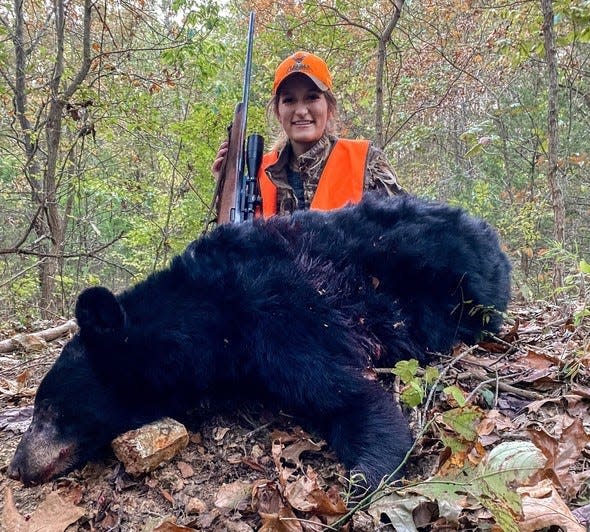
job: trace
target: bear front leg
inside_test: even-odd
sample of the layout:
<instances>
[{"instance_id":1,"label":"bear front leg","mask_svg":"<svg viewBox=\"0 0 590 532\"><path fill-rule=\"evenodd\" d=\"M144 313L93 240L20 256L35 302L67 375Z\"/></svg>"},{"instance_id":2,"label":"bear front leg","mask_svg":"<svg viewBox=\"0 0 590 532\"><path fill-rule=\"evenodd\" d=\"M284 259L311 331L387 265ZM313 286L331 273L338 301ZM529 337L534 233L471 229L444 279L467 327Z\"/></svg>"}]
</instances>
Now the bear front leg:
<instances>
[{"instance_id":1,"label":"bear front leg","mask_svg":"<svg viewBox=\"0 0 590 532\"><path fill-rule=\"evenodd\" d=\"M335 357L316 351L313 356L308 354L302 360L299 356L289 357L286 353L266 359L261 375L265 388L284 408L310 421L310 425L318 429L342 462L350 471L363 474L367 487L376 488L382 478L396 472L413 442L408 425L399 406L387 392L378 383L365 377L361 368L345 365Z\"/></svg>"},{"instance_id":2,"label":"bear front leg","mask_svg":"<svg viewBox=\"0 0 590 532\"><path fill-rule=\"evenodd\" d=\"M361 388L348 396L345 400L346 405L329 414L326 420L325 434L329 444L352 474L361 474L360 484L369 489L375 489L384 477L392 475L396 477L401 475L402 464L412 444L412 437L406 420L399 406L393 399L378 383L365 380Z\"/></svg>"}]
</instances>

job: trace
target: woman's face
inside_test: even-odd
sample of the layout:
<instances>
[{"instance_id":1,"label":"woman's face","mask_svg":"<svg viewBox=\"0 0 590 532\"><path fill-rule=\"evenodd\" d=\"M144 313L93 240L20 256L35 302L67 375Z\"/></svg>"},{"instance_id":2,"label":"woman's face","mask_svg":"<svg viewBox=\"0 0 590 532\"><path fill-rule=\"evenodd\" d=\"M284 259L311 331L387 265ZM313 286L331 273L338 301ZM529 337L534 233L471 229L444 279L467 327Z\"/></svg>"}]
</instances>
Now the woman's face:
<instances>
[{"instance_id":1,"label":"woman's face","mask_svg":"<svg viewBox=\"0 0 590 532\"><path fill-rule=\"evenodd\" d=\"M331 115L325 95L308 76L301 74L293 74L284 81L279 88L277 101L276 114L278 120L291 142L292 147L296 155L300 155L312 147L323 135Z\"/></svg>"}]
</instances>

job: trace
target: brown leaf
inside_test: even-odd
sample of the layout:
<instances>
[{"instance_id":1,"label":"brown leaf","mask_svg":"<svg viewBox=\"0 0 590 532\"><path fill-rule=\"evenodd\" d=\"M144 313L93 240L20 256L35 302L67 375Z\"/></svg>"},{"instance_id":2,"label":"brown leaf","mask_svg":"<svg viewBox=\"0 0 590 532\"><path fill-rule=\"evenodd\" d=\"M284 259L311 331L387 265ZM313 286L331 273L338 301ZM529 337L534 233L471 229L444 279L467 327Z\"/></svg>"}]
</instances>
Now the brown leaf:
<instances>
[{"instance_id":1,"label":"brown leaf","mask_svg":"<svg viewBox=\"0 0 590 532\"><path fill-rule=\"evenodd\" d=\"M222 441L227 433L231 430L227 427L215 427L213 430L213 438L217 443L222 442Z\"/></svg>"},{"instance_id":2,"label":"brown leaf","mask_svg":"<svg viewBox=\"0 0 590 532\"><path fill-rule=\"evenodd\" d=\"M573 383L571 387L572 392L573 392L577 395L586 399L590 399L590 387L584 386L578 383Z\"/></svg>"},{"instance_id":3,"label":"brown leaf","mask_svg":"<svg viewBox=\"0 0 590 532\"><path fill-rule=\"evenodd\" d=\"M23 434L29 426L31 422L33 413L33 406L26 406L22 407L6 409L0 413L0 429L12 431L17 434Z\"/></svg>"},{"instance_id":4,"label":"brown leaf","mask_svg":"<svg viewBox=\"0 0 590 532\"><path fill-rule=\"evenodd\" d=\"M562 485L568 494L572 497L576 495L581 486L580 480L580 475L575 476L569 471L572 467L580 458L582 452L586 445L590 443L590 436L585 432L582 419L576 418L568 427L563 430L559 442L557 460L555 466L555 471ZM590 471L585 471L581 476L587 479L590 475Z\"/></svg>"},{"instance_id":5,"label":"brown leaf","mask_svg":"<svg viewBox=\"0 0 590 532\"><path fill-rule=\"evenodd\" d=\"M274 430L271 434L271 441L279 441L283 444L290 443L299 439L299 436L293 432L289 432L280 430Z\"/></svg>"},{"instance_id":6,"label":"brown leaf","mask_svg":"<svg viewBox=\"0 0 590 532\"><path fill-rule=\"evenodd\" d=\"M258 511L262 521L261 532L303 532L302 526L297 520L291 508L285 502L281 496L277 482L266 480L256 481L253 489L252 496L253 507Z\"/></svg>"},{"instance_id":7,"label":"brown leaf","mask_svg":"<svg viewBox=\"0 0 590 532\"><path fill-rule=\"evenodd\" d=\"M195 531L196 529L182 525L175 524L176 522L167 520L162 523L155 528L154 527L154 532L178 532Z\"/></svg>"},{"instance_id":8,"label":"brown leaf","mask_svg":"<svg viewBox=\"0 0 590 532\"><path fill-rule=\"evenodd\" d=\"M17 396L30 397L36 394L36 388L29 387L29 388L24 387L24 383L18 380L19 379L13 380L4 378L0 378L0 393L12 397Z\"/></svg>"},{"instance_id":9,"label":"brown leaf","mask_svg":"<svg viewBox=\"0 0 590 532\"><path fill-rule=\"evenodd\" d=\"M571 512L578 520L582 524L587 526L590 525L590 504L577 508Z\"/></svg>"},{"instance_id":10,"label":"brown leaf","mask_svg":"<svg viewBox=\"0 0 590 532\"><path fill-rule=\"evenodd\" d=\"M5 491L5 502L3 510L3 521L6 529L15 532L24 532L29 530L27 522L25 518L23 518L16 508L11 488L7 488Z\"/></svg>"},{"instance_id":11,"label":"brown leaf","mask_svg":"<svg viewBox=\"0 0 590 532\"><path fill-rule=\"evenodd\" d=\"M191 477L194 475L194 471L193 467L189 464L185 462L181 461L177 462L177 466L179 470L182 477L186 479Z\"/></svg>"},{"instance_id":12,"label":"brown leaf","mask_svg":"<svg viewBox=\"0 0 590 532\"><path fill-rule=\"evenodd\" d=\"M25 370L16 376L16 381L21 387L25 385L31 374L30 370Z\"/></svg>"},{"instance_id":13,"label":"brown leaf","mask_svg":"<svg viewBox=\"0 0 590 532\"><path fill-rule=\"evenodd\" d=\"M490 410L480 422L476 428L477 433L480 437L485 435L489 435L494 431L514 430L514 424L508 417L495 410Z\"/></svg>"},{"instance_id":14,"label":"brown leaf","mask_svg":"<svg viewBox=\"0 0 590 532\"><path fill-rule=\"evenodd\" d=\"M283 446L279 440L273 440L271 448L272 457L275 464L276 469L278 473L278 478L279 484L283 487L285 487L290 476L296 471L296 467L288 467L284 465L281 460L283 450Z\"/></svg>"},{"instance_id":15,"label":"brown leaf","mask_svg":"<svg viewBox=\"0 0 590 532\"><path fill-rule=\"evenodd\" d=\"M269 514L259 513L262 521L262 525L259 530L259 532L303 532L303 528L292 511L286 507L282 507L278 514Z\"/></svg>"},{"instance_id":16,"label":"brown leaf","mask_svg":"<svg viewBox=\"0 0 590 532\"><path fill-rule=\"evenodd\" d=\"M223 484L217 493L214 505L218 508L235 509L243 509L246 507L252 492L252 485L250 482L238 481L240 480L227 484Z\"/></svg>"},{"instance_id":17,"label":"brown leaf","mask_svg":"<svg viewBox=\"0 0 590 532\"><path fill-rule=\"evenodd\" d=\"M293 464L299 468L301 468L302 464L300 456L304 452L308 451L317 452L321 451L324 442L316 443L311 440L306 438L307 439L302 439L286 447L282 452L282 458L287 462Z\"/></svg>"},{"instance_id":18,"label":"brown leaf","mask_svg":"<svg viewBox=\"0 0 590 532\"><path fill-rule=\"evenodd\" d=\"M522 496L522 504L523 520L519 524L519 528L520 532L532 532L552 526L558 526L569 532L585 532L586 528L581 526L577 520L572 514L567 506L555 489L550 480L546 479L536 485L531 487L523 487L517 488L517 492Z\"/></svg>"},{"instance_id":19,"label":"brown leaf","mask_svg":"<svg viewBox=\"0 0 590 532\"><path fill-rule=\"evenodd\" d=\"M514 324L508 332L501 337L501 339L508 343L512 343L518 339L518 333L520 326L520 322L519 318L515 318Z\"/></svg>"},{"instance_id":20,"label":"brown leaf","mask_svg":"<svg viewBox=\"0 0 590 532\"><path fill-rule=\"evenodd\" d=\"M159 488L159 490L161 494L169 503L173 505L175 504L175 500L173 496L166 490L162 488Z\"/></svg>"},{"instance_id":21,"label":"brown leaf","mask_svg":"<svg viewBox=\"0 0 590 532\"><path fill-rule=\"evenodd\" d=\"M569 496L575 496L581 485L580 481L590 476L590 471L579 474L573 474L570 470L579 459L583 449L590 441L590 436L585 433L582 419L576 418L561 433L558 437L549 434L541 427L537 427L536 430L529 429L529 434L533 443L540 449L548 460L547 465L553 477Z\"/></svg>"},{"instance_id":22,"label":"brown leaf","mask_svg":"<svg viewBox=\"0 0 590 532\"><path fill-rule=\"evenodd\" d=\"M23 518L16 508L11 490L8 487L5 493L5 503L3 511L4 527L12 532L35 532L41 530L44 532L63 532L69 526L85 515L84 509L76 506L63 500L57 492L51 492L28 519Z\"/></svg>"},{"instance_id":23,"label":"brown leaf","mask_svg":"<svg viewBox=\"0 0 590 532\"><path fill-rule=\"evenodd\" d=\"M266 469L262 465L257 462L255 458L251 457L245 457L241 459L241 463L251 468L252 469L261 473L265 473Z\"/></svg>"},{"instance_id":24,"label":"brown leaf","mask_svg":"<svg viewBox=\"0 0 590 532\"><path fill-rule=\"evenodd\" d=\"M17 335L13 338L20 346L26 353L33 353L43 351L47 346L47 342L39 334L33 333L28 334L21 334Z\"/></svg>"},{"instance_id":25,"label":"brown leaf","mask_svg":"<svg viewBox=\"0 0 590 532\"><path fill-rule=\"evenodd\" d=\"M252 504L254 509L260 513L271 514L278 513L279 509L282 505L282 499L276 482L264 479L255 482L252 492Z\"/></svg>"},{"instance_id":26,"label":"brown leaf","mask_svg":"<svg viewBox=\"0 0 590 532\"><path fill-rule=\"evenodd\" d=\"M504 343L500 342L492 342L490 341L486 342L482 341L478 343L479 347L491 353L504 353L508 350L510 346L508 346Z\"/></svg>"},{"instance_id":27,"label":"brown leaf","mask_svg":"<svg viewBox=\"0 0 590 532\"><path fill-rule=\"evenodd\" d=\"M555 366L559 366L561 363L560 357L555 355L541 352L534 351L529 349L526 355L518 360L525 363L530 367L541 370L554 368Z\"/></svg>"},{"instance_id":28,"label":"brown leaf","mask_svg":"<svg viewBox=\"0 0 590 532\"><path fill-rule=\"evenodd\" d=\"M318 474L309 467L306 474L294 482L289 484L285 491L285 497L291 506L296 509L302 511L312 512L318 515L329 516L341 515L347 512L346 506L340 497L336 497L333 501L328 494L321 489L318 483Z\"/></svg>"}]
</instances>

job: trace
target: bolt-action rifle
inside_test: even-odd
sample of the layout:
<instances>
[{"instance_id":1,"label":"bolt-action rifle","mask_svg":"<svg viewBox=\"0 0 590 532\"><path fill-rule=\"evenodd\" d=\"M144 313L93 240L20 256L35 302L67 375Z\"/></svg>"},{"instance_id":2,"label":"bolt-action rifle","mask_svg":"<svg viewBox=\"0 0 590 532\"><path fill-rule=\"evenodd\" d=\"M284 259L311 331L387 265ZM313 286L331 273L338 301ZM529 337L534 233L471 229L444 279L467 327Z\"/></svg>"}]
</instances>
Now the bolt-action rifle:
<instances>
[{"instance_id":1,"label":"bolt-action rifle","mask_svg":"<svg viewBox=\"0 0 590 532\"><path fill-rule=\"evenodd\" d=\"M264 141L262 136L257 134L250 135L245 142L252 61L253 36L255 15L251 11L249 20L248 39L242 101L237 104L234 114L232 123L228 129L228 150L221 168L220 175L215 192L214 201L217 212L217 223L238 223L253 218L255 212L261 203L257 180L257 175L262 159Z\"/></svg>"}]
</instances>

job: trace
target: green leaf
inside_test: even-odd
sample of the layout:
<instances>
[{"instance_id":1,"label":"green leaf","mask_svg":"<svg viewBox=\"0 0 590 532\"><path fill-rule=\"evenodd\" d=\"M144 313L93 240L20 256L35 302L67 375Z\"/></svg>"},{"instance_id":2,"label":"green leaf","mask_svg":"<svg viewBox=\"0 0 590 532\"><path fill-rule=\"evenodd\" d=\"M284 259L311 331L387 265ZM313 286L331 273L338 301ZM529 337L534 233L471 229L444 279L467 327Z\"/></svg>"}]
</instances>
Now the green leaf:
<instances>
[{"instance_id":1,"label":"green leaf","mask_svg":"<svg viewBox=\"0 0 590 532\"><path fill-rule=\"evenodd\" d=\"M432 366L427 366L429 367L425 368L424 380L427 385L431 385L433 383L440 377L440 373L438 369L437 368Z\"/></svg>"},{"instance_id":2,"label":"green leaf","mask_svg":"<svg viewBox=\"0 0 590 532\"><path fill-rule=\"evenodd\" d=\"M464 156L468 158L476 155L483 151L484 146L480 143L476 143L466 152Z\"/></svg>"},{"instance_id":3,"label":"green leaf","mask_svg":"<svg viewBox=\"0 0 590 532\"><path fill-rule=\"evenodd\" d=\"M584 319L586 317L590 316L590 309L585 308L575 313L574 314L574 324L576 327L580 325Z\"/></svg>"},{"instance_id":4,"label":"green leaf","mask_svg":"<svg viewBox=\"0 0 590 532\"><path fill-rule=\"evenodd\" d=\"M394 374L400 377L402 383L406 384L410 382L416 376L419 366L418 360L412 359L411 360L401 361L396 364L393 370Z\"/></svg>"},{"instance_id":5,"label":"green leaf","mask_svg":"<svg viewBox=\"0 0 590 532\"><path fill-rule=\"evenodd\" d=\"M466 402L464 394L462 390L453 384L452 386L444 387L443 391L446 395L450 395L457 403L461 407L465 406Z\"/></svg>"},{"instance_id":6,"label":"green leaf","mask_svg":"<svg viewBox=\"0 0 590 532\"><path fill-rule=\"evenodd\" d=\"M475 441L477 437L476 426L482 418L482 413L480 409L474 406L466 406L454 409L453 409L443 413L442 416L443 421L454 431L468 441Z\"/></svg>"},{"instance_id":7,"label":"green leaf","mask_svg":"<svg viewBox=\"0 0 590 532\"><path fill-rule=\"evenodd\" d=\"M407 384L407 385L400 395L401 399L405 403L410 407L415 407L421 404L424 398L424 391L420 384L419 380L413 380Z\"/></svg>"},{"instance_id":8,"label":"green leaf","mask_svg":"<svg viewBox=\"0 0 590 532\"><path fill-rule=\"evenodd\" d=\"M541 451L529 441L513 441L501 443L491 451L486 459L479 464L476 477L472 481L472 492L483 506L490 510L503 530L519 531L513 517L521 514L521 497L514 488L515 484L521 485L546 464L546 459Z\"/></svg>"},{"instance_id":9,"label":"green leaf","mask_svg":"<svg viewBox=\"0 0 590 532\"><path fill-rule=\"evenodd\" d=\"M493 391L489 389L484 387L479 392L482 397L488 406L491 407L495 404L494 403L496 395Z\"/></svg>"},{"instance_id":10,"label":"green leaf","mask_svg":"<svg viewBox=\"0 0 590 532\"><path fill-rule=\"evenodd\" d=\"M521 498L515 488L528 480L535 472L544 467L546 460L541 451L528 441L513 441L500 443L476 468L470 467L468 461L462 470L454 473L452 477L436 476L425 482L411 488L411 491L428 497L439 502L443 501L447 504L458 504L466 495L476 499L480 504L492 513L496 522L504 532L519 532L518 522L521 512Z\"/></svg>"},{"instance_id":11,"label":"green leaf","mask_svg":"<svg viewBox=\"0 0 590 532\"><path fill-rule=\"evenodd\" d=\"M546 459L542 452L530 441L510 441L503 442L491 450L487 458L482 462L480 475L495 475L496 480L501 480L506 484L515 481L520 483L529 479L535 472L546 464Z\"/></svg>"},{"instance_id":12,"label":"green leaf","mask_svg":"<svg viewBox=\"0 0 590 532\"><path fill-rule=\"evenodd\" d=\"M443 433L439 436L444 446L450 450L451 454L454 454L467 451L469 446L464 439L456 436L451 436Z\"/></svg>"},{"instance_id":13,"label":"green leaf","mask_svg":"<svg viewBox=\"0 0 590 532\"><path fill-rule=\"evenodd\" d=\"M583 259L579 262L579 271L585 274L590 274L590 264Z\"/></svg>"}]
</instances>

